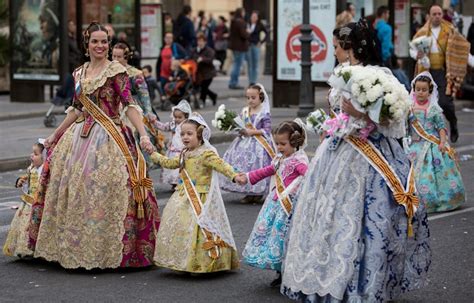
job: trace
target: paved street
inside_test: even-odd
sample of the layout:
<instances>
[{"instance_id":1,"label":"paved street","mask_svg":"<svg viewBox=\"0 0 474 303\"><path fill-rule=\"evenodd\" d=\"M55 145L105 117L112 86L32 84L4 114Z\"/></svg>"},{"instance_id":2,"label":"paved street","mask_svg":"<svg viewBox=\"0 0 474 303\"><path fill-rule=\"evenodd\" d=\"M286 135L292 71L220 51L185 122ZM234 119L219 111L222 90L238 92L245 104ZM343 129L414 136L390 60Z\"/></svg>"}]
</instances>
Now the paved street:
<instances>
[{"instance_id":1,"label":"paved street","mask_svg":"<svg viewBox=\"0 0 474 303\"><path fill-rule=\"evenodd\" d=\"M101 271L65 270L55 264L43 262L38 260L24 261L0 255L0 284L2 288L0 302L124 302L288 302L276 289L272 289L268 285L274 277L274 272L258 270L245 265L237 272L195 276L175 273L168 270L155 268L146 270L111 270ZM432 241L433 259L430 275L430 283L426 288L404 295L400 302L473 302L474 294L474 253L474 199L474 159L460 162L469 201L460 209L453 212L430 216L430 225ZM261 205L243 205L238 202L241 196L230 194L223 194L237 246L242 250L258 213ZM10 221L14 213L10 207L18 203L19 192L11 186L21 171L11 171L0 174L0 244L4 242ZM474 113L458 111L462 136L457 146L461 155L474 154ZM155 183L159 203L161 210L171 194L170 187ZM312 157L316 145L313 137L307 150ZM229 144L217 144L219 152L223 153ZM156 180L158 172L156 170L152 176Z\"/></svg>"}]
</instances>

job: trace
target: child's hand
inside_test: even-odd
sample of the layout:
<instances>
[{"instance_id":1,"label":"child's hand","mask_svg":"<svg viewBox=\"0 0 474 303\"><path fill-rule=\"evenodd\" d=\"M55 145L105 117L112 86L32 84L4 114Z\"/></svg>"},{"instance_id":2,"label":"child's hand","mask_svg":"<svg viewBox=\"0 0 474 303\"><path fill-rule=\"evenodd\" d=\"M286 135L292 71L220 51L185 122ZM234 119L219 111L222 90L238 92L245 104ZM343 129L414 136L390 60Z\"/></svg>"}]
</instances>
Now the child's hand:
<instances>
[{"instance_id":1,"label":"child's hand","mask_svg":"<svg viewBox=\"0 0 474 303\"><path fill-rule=\"evenodd\" d=\"M240 135L242 136L246 136L246 137L250 136L249 131L248 129L244 128L243 130L242 128L239 132Z\"/></svg>"},{"instance_id":2,"label":"child's hand","mask_svg":"<svg viewBox=\"0 0 474 303\"><path fill-rule=\"evenodd\" d=\"M19 178L16 184L17 189L18 188L22 187L26 180L23 178Z\"/></svg>"},{"instance_id":3,"label":"child's hand","mask_svg":"<svg viewBox=\"0 0 474 303\"><path fill-rule=\"evenodd\" d=\"M245 173L239 173L234 179L234 181L240 185L244 185L248 183L247 177Z\"/></svg>"},{"instance_id":4,"label":"child's hand","mask_svg":"<svg viewBox=\"0 0 474 303\"><path fill-rule=\"evenodd\" d=\"M441 141L438 147L441 152L444 153L447 151L447 147L445 142L443 141Z\"/></svg>"}]
</instances>

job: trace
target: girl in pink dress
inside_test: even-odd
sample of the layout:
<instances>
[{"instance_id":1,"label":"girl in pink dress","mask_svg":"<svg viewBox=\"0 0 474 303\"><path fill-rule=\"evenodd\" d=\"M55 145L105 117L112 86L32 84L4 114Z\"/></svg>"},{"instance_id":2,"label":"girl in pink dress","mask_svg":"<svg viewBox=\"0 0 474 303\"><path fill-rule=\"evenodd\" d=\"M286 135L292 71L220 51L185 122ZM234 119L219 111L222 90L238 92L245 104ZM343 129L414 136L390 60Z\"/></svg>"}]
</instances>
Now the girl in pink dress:
<instances>
[{"instance_id":1,"label":"girl in pink dress","mask_svg":"<svg viewBox=\"0 0 474 303\"><path fill-rule=\"evenodd\" d=\"M270 284L275 287L281 283L281 267L285 251L286 235L290 224L293 204L296 200L296 194L301 180L306 172L308 164L308 158L304 151L306 143L306 134L303 123L299 120L282 122L273 134L279 156L269 166L249 172L246 177L251 184L255 184L267 178L272 176L271 190L265 201L243 252L243 261L252 266L264 269L276 270L279 276Z\"/></svg>"}]
</instances>

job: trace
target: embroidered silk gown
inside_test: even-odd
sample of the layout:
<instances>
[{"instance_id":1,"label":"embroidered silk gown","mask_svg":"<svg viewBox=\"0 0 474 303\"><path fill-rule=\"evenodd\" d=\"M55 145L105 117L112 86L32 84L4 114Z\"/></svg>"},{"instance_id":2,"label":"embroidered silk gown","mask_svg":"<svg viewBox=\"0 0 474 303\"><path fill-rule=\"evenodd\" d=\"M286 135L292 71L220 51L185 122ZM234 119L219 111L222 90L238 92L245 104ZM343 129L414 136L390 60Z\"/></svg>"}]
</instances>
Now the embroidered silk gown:
<instances>
[{"instance_id":1,"label":"embroidered silk gown","mask_svg":"<svg viewBox=\"0 0 474 303\"><path fill-rule=\"evenodd\" d=\"M422 287L427 281L427 274L431 261L431 251L429 243L429 232L425 205L421 202L412 220L414 237L408 237L407 231L408 227L405 209L396 202L391 191L382 177L354 147L344 140L333 140L327 137L318 148L308 168L293 214L292 223L288 238L287 252L284 260L281 292L292 299L308 302L384 302L398 297L401 293ZM411 164L396 139L386 137L376 130L367 138L385 158L405 186ZM338 95L330 94L329 101L333 110L338 111Z\"/></svg>"},{"instance_id":2,"label":"embroidered silk gown","mask_svg":"<svg viewBox=\"0 0 474 303\"><path fill-rule=\"evenodd\" d=\"M155 258L156 265L179 271L198 273L203 273L230 270L239 268L239 259L237 251L229 246L220 248L220 257L215 260L211 259L207 251L203 246L206 240L201 229L197 223L193 208L185 192L182 180L165 206L157 239ZM231 166L226 163L214 152L203 146L185 155L184 166L190 177L203 204L210 202L206 200L210 190L212 171L215 170L232 180L237 175ZM179 157L170 159L154 152L152 159L163 167L171 169L179 168Z\"/></svg>"},{"instance_id":3,"label":"embroidered silk gown","mask_svg":"<svg viewBox=\"0 0 474 303\"><path fill-rule=\"evenodd\" d=\"M417 191L421 200L426 206L428 212L436 212L452 210L462 205L465 201L465 191L461 175L454 160L450 158L447 152L443 154L439 149L438 145L424 139L417 134L413 127L410 128L411 142L409 150L409 156L415 166L415 170L417 185ZM416 110L412 119L416 118L428 134L435 136L439 138L439 131L446 128L442 115L441 108L434 106L429 106L426 112L422 110Z\"/></svg>"},{"instance_id":4,"label":"embroidered silk gown","mask_svg":"<svg viewBox=\"0 0 474 303\"><path fill-rule=\"evenodd\" d=\"M38 188L39 179L43 166L43 165L38 168L31 166L27 170L27 174L19 179L24 179L29 191L21 196L23 203L19 206L11 223L9 232L6 239L3 249L4 254L8 256L17 256L22 257L29 256L33 256L33 251L27 247L29 238L28 233L28 228L31 212L31 204Z\"/></svg>"},{"instance_id":5,"label":"embroidered silk gown","mask_svg":"<svg viewBox=\"0 0 474 303\"><path fill-rule=\"evenodd\" d=\"M148 196L144 203L145 219L137 219L137 205L132 195L129 174L124 156L113 140L85 109L75 95L73 106L82 112L79 119L69 127L59 140L45 163L40 184L39 195L33 206L30 227L30 248L34 250L34 256L58 262L65 268L87 268L143 267L152 265L155 245L155 237L159 224L159 218L157 202L153 191L148 191ZM80 83L82 91L114 121L134 158L137 158L137 147L131 130L122 123L119 115L120 107L137 106L130 94L130 83L124 67L117 62L110 62L100 75L93 79L85 79L84 72L88 67L88 63L76 70L74 74L76 84Z\"/></svg>"},{"instance_id":6,"label":"embroidered silk gown","mask_svg":"<svg viewBox=\"0 0 474 303\"><path fill-rule=\"evenodd\" d=\"M252 136L246 137L240 136L235 138L229 148L224 154L223 159L238 171L246 172L251 171L265 167L271 163L271 158L259 142ZM247 184L243 186L235 183L229 180L221 180L221 188L227 191L259 196L268 193L269 182L268 178L256 184ZM254 114L249 117L241 112L240 117L246 124L249 120L254 125L256 129L264 130L265 134L264 136L267 142L271 142L270 136L272 131L271 126L271 120L270 113L267 113L256 122L257 115Z\"/></svg>"},{"instance_id":7,"label":"embroidered silk gown","mask_svg":"<svg viewBox=\"0 0 474 303\"><path fill-rule=\"evenodd\" d=\"M281 267L284 256L287 237L292 215L288 216L280 202L274 186L266 199L261 209L250 236L243 252L244 262L252 266L271 270L281 271ZM298 183L291 186L294 186L289 195L292 202L295 203L297 199L296 194L301 179L296 179L306 173L308 162L306 156L300 157L295 153L289 157L281 160L278 169L275 162L264 168L254 171L248 173L249 183L254 184L273 175L278 171L286 188L294 181Z\"/></svg>"}]
</instances>

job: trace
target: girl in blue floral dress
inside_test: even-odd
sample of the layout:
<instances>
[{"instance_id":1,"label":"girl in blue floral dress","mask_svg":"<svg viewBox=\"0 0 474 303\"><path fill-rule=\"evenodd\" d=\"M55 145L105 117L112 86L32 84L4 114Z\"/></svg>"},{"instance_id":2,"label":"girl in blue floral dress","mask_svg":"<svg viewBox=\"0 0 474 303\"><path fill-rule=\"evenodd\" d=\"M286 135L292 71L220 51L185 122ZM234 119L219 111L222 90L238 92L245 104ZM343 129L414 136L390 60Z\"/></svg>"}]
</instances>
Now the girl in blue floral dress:
<instances>
[{"instance_id":1,"label":"girl in blue floral dress","mask_svg":"<svg viewBox=\"0 0 474 303\"><path fill-rule=\"evenodd\" d=\"M415 166L416 183L419 197L426 206L428 212L438 212L452 210L458 207L465 202L465 191L461 175L456 163L454 150L448 145L446 126L443 119L442 110L438 104L438 93L437 86L429 72L422 72L413 80L411 96L413 104L410 119L410 146L408 147L409 157L413 162Z\"/></svg>"}]
</instances>

